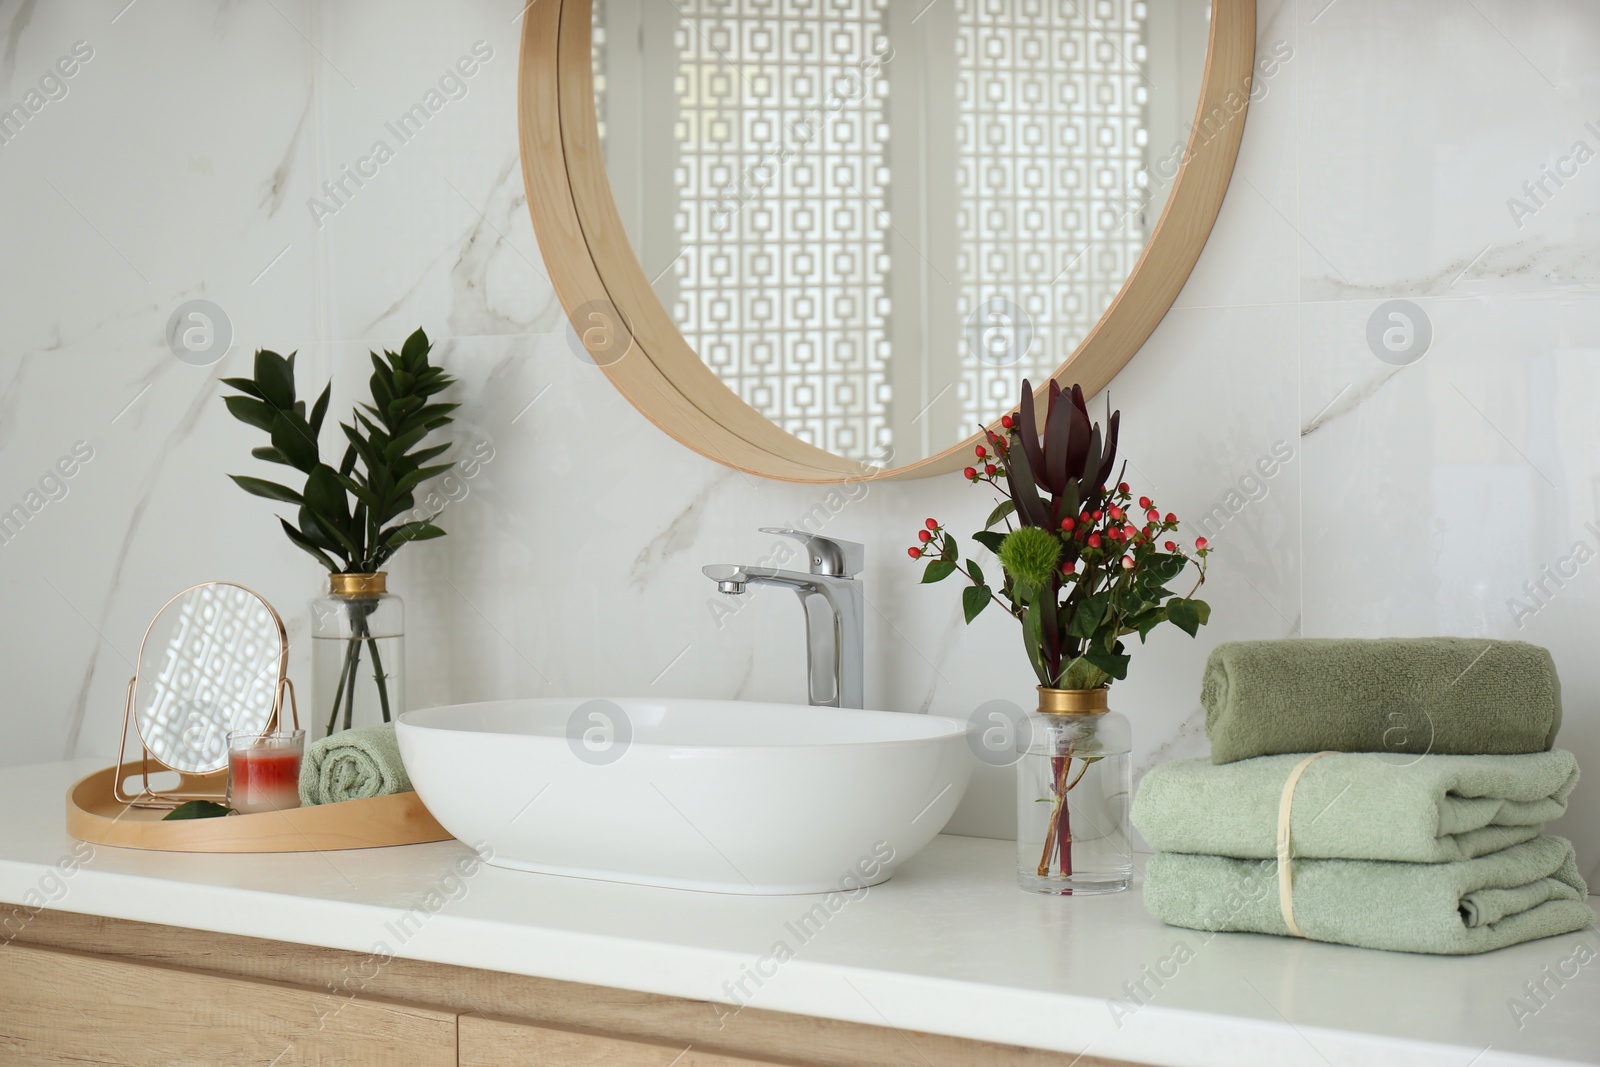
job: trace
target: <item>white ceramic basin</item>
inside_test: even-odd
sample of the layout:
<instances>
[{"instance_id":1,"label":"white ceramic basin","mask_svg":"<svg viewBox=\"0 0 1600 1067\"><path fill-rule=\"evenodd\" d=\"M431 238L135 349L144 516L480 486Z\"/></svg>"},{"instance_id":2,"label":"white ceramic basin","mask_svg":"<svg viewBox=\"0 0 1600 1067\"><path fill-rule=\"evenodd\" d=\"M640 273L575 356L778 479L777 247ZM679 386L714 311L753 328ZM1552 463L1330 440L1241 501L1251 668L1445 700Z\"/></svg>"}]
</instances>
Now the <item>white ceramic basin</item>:
<instances>
[{"instance_id":1,"label":"white ceramic basin","mask_svg":"<svg viewBox=\"0 0 1600 1067\"><path fill-rule=\"evenodd\" d=\"M446 829L467 843L487 846L494 865L546 873L714 892L772 894L852 891L883 881L942 830L964 793L971 772L965 721L920 715L731 701L624 699L586 701L568 698L503 701L412 710L398 717L397 732L403 760L423 802Z\"/></svg>"}]
</instances>

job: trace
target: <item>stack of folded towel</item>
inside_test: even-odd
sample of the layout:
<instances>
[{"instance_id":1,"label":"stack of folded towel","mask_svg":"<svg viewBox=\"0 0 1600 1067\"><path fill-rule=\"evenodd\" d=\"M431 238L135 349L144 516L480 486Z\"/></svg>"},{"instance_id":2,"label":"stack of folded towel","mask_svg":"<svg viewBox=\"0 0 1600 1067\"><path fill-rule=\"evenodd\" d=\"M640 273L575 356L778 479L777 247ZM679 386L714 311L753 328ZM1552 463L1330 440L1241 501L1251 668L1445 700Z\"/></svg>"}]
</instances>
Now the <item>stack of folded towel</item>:
<instances>
[{"instance_id":1,"label":"stack of folded towel","mask_svg":"<svg viewBox=\"0 0 1600 1067\"><path fill-rule=\"evenodd\" d=\"M1207 666L1202 694L1213 758L1165 764L1146 775L1133 807L1133 822L1158 853L1146 868L1145 903L1153 915L1173 925L1211 931L1251 931L1402 951L1463 955L1580 929L1594 921L1569 841L1542 834L1542 824L1562 813L1579 774L1572 754L1551 748L1561 719L1559 682L1547 651L1525 643L1435 638L1403 640L1305 640L1232 643L1217 647Z\"/></svg>"}]
</instances>

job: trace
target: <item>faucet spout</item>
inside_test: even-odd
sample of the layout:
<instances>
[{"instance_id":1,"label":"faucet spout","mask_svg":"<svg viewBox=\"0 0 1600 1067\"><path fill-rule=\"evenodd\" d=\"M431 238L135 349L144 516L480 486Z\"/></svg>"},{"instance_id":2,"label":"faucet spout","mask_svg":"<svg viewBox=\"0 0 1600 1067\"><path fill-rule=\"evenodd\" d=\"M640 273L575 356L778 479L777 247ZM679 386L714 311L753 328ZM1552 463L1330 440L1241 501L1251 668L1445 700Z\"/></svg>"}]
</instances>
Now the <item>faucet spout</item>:
<instances>
[{"instance_id":1,"label":"faucet spout","mask_svg":"<svg viewBox=\"0 0 1600 1067\"><path fill-rule=\"evenodd\" d=\"M794 533L808 542L808 548L821 548L814 556L811 574L764 566L718 564L705 566L702 571L725 595L741 595L752 585L772 585L790 589L799 597L807 619L808 697L813 706L864 708L864 597L861 584L854 576L863 555L862 546ZM840 559L852 562L851 573L837 573Z\"/></svg>"}]
</instances>

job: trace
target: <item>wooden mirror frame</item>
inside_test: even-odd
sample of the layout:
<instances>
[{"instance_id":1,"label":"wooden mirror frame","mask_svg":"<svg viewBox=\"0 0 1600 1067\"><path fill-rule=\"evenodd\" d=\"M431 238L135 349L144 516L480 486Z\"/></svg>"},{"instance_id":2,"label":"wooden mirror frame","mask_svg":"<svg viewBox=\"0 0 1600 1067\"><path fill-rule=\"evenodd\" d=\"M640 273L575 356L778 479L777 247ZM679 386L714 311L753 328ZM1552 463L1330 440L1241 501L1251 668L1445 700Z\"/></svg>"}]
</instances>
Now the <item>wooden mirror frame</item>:
<instances>
[{"instance_id":1,"label":"wooden mirror frame","mask_svg":"<svg viewBox=\"0 0 1600 1067\"><path fill-rule=\"evenodd\" d=\"M605 168L594 103L591 49L592 0L543 0L525 9L519 76L520 149L529 210L552 283L585 350L629 401L672 438L715 461L762 477L802 483L914 478L957 471L968 462L978 434L910 464L880 468L834 455L781 429L731 391L689 345L654 292L625 235ZM1175 300L1205 245L1229 184L1249 104L1255 51L1255 0L1212 0L1208 47L1194 126L1161 215L1133 269L1103 316L1052 377L1063 384L1080 383L1087 395L1099 392L1142 346ZM1041 383L1035 399L1042 404L1047 383Z\"/></svg>"}]
</instances>

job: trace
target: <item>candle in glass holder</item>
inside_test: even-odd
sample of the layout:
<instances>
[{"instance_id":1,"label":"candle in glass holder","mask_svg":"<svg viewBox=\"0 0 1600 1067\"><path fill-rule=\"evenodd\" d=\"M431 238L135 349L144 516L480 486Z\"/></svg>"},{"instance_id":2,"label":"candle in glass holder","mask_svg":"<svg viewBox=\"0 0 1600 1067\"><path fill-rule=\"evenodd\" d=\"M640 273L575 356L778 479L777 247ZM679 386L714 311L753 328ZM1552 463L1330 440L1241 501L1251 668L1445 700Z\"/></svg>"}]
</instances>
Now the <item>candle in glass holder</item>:
<instances>
[{"instance_id":1,"label":"candle in glass holder","mask_svg":"<svg viewBox=\"0 0 1600 1067\"><path fill-rule=\"evenodd\" d=\"M299 782L305 735L303 730L272 733L236 732L229 735L228 803L236 811L244 815L300 807Z\"/></svg>"}]
</instances>

